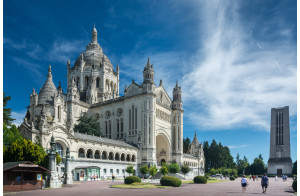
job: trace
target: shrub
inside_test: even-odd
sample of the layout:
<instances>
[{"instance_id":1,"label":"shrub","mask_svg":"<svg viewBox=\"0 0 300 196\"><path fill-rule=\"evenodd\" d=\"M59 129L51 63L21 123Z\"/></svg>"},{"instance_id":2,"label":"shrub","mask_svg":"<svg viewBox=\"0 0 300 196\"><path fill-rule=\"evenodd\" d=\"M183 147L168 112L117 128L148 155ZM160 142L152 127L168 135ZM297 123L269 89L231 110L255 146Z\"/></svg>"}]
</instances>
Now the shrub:
<instances>
[{"instance_id":1,"label":"shrub","mask_svg":"<svg viewBox=\"0 0 300 196\"><path fill-rule=\"evenodd\" d=\"M160 184L163 186L167 186L180 187L182 183L182 181L178 178L170 176L163 176L160 181Z\"/></svg>"},{"instance_id":2,"label":"shrub","mask_svg":"<svg viewBox=\"0 0 300 196\"><path fill-rule=\"evenodd\" d=\"M194 177L194 181L193 179L194 183L205 184L207 183L207 179L203 176L198 176Z\"/></svg>"},{"instance_id":3,"label":"shrub","mask_svg":"<svg viewBox=\"0 0 300 196\"><path fill-rule=\"evenodd\" d=\"M293 181L292 187L295 192L297 192L297 179Z\"/></svg>"},{"instance_id":4,"label":"shrub","mask_svg":"<svg viewBox=\"0 0 300 196\"><path fill-rule=\"evenodd\" d=\"M135 176L129 176L125 178L124 182L125 184L129 184L136 183L136 182L141 183L141 179L139 177Z\"/></svg>"},{"instance_id":5,"label":"shrub","mask_svg":"<svg viewBox=\"0 0 300 196\"><path fill-rule=\"evenodd\" d=\"M230 180L234 181L236 179L232 176L231 175Z\"/></svg>"},{"instance_id":6,"label":"shrub","mask_svg":"<svg viewBox=\"0 0 300 196\"><path fill-rule=\"evenodd\" d=\"M238 178L237 174L236 176L233 177Z\"/></svg>"},{"instance_id":7,"label":"shrub","mask_svg":"<svg viewBox=\"0 0 300 196\"><path fill-rule=\"evenodd\" d=\"M211 178L210 177L206 172L205 177L207 179Z\"/></svg>"},{"instance_id":8,"label":"shrub","mask_svg":"<svg viewBox=\"0 0 300 196\"><path fill-rule=\"evenodd\" d=\"M161 174L165 176L166 175L168 174L168 170L166 166L162 166L160 170Z\"/></svg>"}]
</instances>

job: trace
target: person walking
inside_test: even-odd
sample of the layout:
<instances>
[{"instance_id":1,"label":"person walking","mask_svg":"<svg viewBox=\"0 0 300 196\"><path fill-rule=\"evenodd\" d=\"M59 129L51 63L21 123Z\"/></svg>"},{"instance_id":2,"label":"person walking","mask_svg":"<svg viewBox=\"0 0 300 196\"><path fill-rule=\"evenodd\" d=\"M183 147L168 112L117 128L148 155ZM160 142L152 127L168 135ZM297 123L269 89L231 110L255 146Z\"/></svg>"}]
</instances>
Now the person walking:
<instances>
[{"instance_id":1,"label":"person walking","mask_svg":"<svg viewBox=\"0 0 300 196\"><path fill-rule=\"evenodd\" d=\"M114 182L115 177L113 173L112 176L112 182Z\"/></svg>"},{"instance_id":2,"label":"person walking","mask_svg":"<svg viewBox=\"0 0 300 196\"><path fill-rule=\"evenodd\" d=\"M277 174L275 177L275 181L277 181Z\"/></svg>"},{"instance_id":3,"label":"person walking","mask_svg":"<svg viewBox=\"0 0 300 196\"><path fill-rule=\"evenodd\" d=\"M253 176L252 179L253 177L253 182L255 182L255 178L256 178L254 174Z\"/></svg>"},{"instance_id":4,"label":"person walking","mask_svg":"<svg viewBox=\"0 0 300 196\"><path fill-rule=\"evenodd\" d=\"M267 176L266 173L265 173L261 180L262 190L263 188L263 193L266 193L267 188L269 185L269 181Z\"/></svg>"},{"instance_id":5,"label":"person walking","mask_svg":"<svg viewBox=\"0 0 300 196\"><path fill-rule=\"evenodd\" d=\"M248 184L248 182L246 178L245 179L245 175L244 174L242 179L241 179L242 193L246 192L246 188Z\"/></svg>"},{"instance_id":6,"label":"person walking","mask_svg":"<svg viewBox=\"0 0 300 196\"><path fill-rule=\"evenodd\" d=\"M90 178L92 182L93 175L91 174Z\"/></svg>"}]
</instances>

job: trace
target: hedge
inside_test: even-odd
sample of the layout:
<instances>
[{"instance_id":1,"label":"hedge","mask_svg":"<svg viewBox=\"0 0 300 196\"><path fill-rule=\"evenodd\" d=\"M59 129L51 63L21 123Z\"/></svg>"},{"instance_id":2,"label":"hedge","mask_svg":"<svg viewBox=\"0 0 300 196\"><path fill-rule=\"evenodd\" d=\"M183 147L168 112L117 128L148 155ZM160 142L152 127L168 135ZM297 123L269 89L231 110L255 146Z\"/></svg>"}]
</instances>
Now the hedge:
<instances>
[{"instance_id":1,"label":"hedge","mask_svg":"<svg viewBox=\"0 0 300 196\"><path fill-rule=\"evenodd\" d=\"M170 176L163 176L160 180L160 184L163 186L167 186L180 187L182 183L182 181L178 178Z\"/></svg>"},{"instance_id":2,"label":"hedge","mask_svg":"<svg viewBox=\"0 0 300 196\"><path fill-rule=\"evenodd\" d=\"M196 176L197 177L194 177L193 181L195 182L193 183L206 184L207 183L207 179L203 176Z\"/></svg>"},{"instance_id":3,"label":"hedge","mask_svg":"<svg viewBox=\"0 0 300 196\"><path fill-rule=\"evenodd\" d=\"M139 177L135 176L129 176L125 178L124 183L127 184L131 184L137 182L141 183L141 179Z\"/></svg>"},{"instance_id":4,"label":"hedge","mask_svg":"<svg viewBox=\"0 0 300 196\"><path fill-rule=\"evenodd\" d=\"M236 179L232 176L231 175L230 180L234 181Z\"/></svg>"},{"instance_id":5,"label":"hedge","mask_svg":"<svg viewBox=\"0 0 300 196\"><path fill-rule=\"evenodd\" d=\"M297 192L297 179L293 181L292 187L295 192Z\"/></svg>"}]
</instances>

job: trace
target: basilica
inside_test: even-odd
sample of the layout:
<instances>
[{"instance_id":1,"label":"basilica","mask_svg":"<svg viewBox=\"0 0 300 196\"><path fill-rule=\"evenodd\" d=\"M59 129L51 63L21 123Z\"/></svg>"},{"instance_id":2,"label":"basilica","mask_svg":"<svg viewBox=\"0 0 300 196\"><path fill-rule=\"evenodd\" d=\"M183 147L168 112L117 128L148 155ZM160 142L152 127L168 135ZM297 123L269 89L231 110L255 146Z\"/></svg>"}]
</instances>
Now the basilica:
<instances>
[{"instance_id":1,"label":"basilica","mask_svg":"<svg viewBox=\"0 0 300 196\"><path fill-rule=\"evenodd\" d=\"M136 175L140 175L138 168L143 164L160 166L164 162L168 163L172 162L189 165L192 170L187 176L191 178L197 175L204 175L204 166L205 162L203 148L197 138L196 134L188 150L188 154L183 154L183 108L181 87L175 82L172 98L168 95L161 79L159 85L154 84L154 65L150 63L149 58L140 74L143 74L143 80L140 85L133 80L129 87L125 86L123 96L120 95L119 77L121 66L114 67L97 41L97 31L95 26L92 31L92 38L85 51L79 55L74 64L67 60L67 87L65 91L60 84L56 87L52 79L54 74L49 65L47 79L40 91L33 90L30 96L30 106L19 130L23 136L35 142L39 141L45 150L50 148L51 137L55 139L57 152L64 158L67 149L69 149L71 159L70 166L74 180L89 180L91 176L111 177L113 173L118 179L128 175L125 170L128 165L133 165ZM74 127L81 116L93 117L100 123L102 136L97 136L74 132ZM56 168L61 176L64 172L64 166L63 162ZM179 172L178 177L182 177Z\"/></svg>"}]
</instances>

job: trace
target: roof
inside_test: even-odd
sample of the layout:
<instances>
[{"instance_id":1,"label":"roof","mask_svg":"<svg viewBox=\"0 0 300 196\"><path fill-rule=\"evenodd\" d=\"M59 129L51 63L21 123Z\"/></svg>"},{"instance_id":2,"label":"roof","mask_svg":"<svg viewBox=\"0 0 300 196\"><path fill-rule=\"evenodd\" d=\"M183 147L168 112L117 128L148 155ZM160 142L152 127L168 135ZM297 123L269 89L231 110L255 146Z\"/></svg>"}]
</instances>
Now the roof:
<instances>
[{"instance_id":1,"label":"roof","mask_svg":"<svg viewBox=\"0 0 300 196\"><path fill-rule=\"evenodd\" d=\"M183 157L195 159L196 159L198 158L190 154L183 154Z\"/></svg>"},{"instance_id":2,"label":"roof","mask_svg":"<svg viewBox=\"0 0 300 196\"><path fill-rule=\"evenodd\" d=\"M40 91L38 99L38 104L48 104L53 105L54 103L54 97L57 92L57 90L52 80L51 67L49 64L48 74L47 79L42 88Z\"/></svg>"},{"instance_id":3,"label":"roof","mask_svg":"<svg viewBox=\"0 0 300 196\"><path fill-rule=\"evenodd\" d=\"M94 167L101 168L98 166L77 166L79 167L75 167L75 169L81 169L92 168L96 168Z\"/></svg>"},{"instance_id":4,"label":"roof","mask_svg":"<svg viewBox=\"0 0 300 196\"><path fill-rule=\"evenodd\" d=\"M198 140L196 135L196 131L195 130L195 135L193 140L191 144L193 144L197 146L200 144Z\"/></svg>"},{"instance_id":5,"label":"roof","mask_svg":"<svg viewBox=\"0 0 300 196\"><path fill-rule=\"evenodd\" d=\"M29 161L19 161L17 162L8 162L3 164L3 171L5 171L13 168L20 167L33 167L38 168L45 171L49 172L51 171L47 169L37 165Z\"/></svg>"},{"instance_id":6,"label":"roof","mask_svg":"<svg viewBox=\"0 0 300 196\"><path fill-rule=\"evenodd\" d=\"M138 148L133 145L129 144L122 141L116 140L105 138L95 136L86 134L78 133L79 132L74 132L74 136L76 139L80 139L94 141L100 143L102 143L112 145L118 146L122 147L133 148L137 149Z\"/></svg>"}]
</instances>

